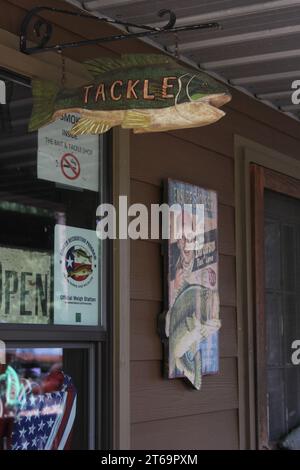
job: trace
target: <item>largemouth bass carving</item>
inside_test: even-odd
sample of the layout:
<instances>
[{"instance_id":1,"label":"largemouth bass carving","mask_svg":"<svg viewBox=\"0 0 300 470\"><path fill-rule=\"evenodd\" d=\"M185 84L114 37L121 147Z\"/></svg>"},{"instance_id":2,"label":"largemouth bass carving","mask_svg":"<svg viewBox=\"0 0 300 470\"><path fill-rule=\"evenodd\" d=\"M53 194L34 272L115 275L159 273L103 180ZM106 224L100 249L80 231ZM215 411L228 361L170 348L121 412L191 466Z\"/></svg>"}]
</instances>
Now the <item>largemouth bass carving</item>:
<instances>
[{"instance_id":1,"label":"largemouth bass carving","mask_svg":"<svg viewBox=\"0 0 300 470\"><path fill-rule=\"evenodd\" d=\"M214 333L219 330L221 323L217 316L218 296L217 292L198 285L190 285L179 294L175 302L166 315L165 332L167 338L169 338L169 377L186 377L197 389L201 388L202 377L201 368L201 358L200 347L201 343Z\"/></svg>"},{"instance_id":2,"label":"largemouth bass carving","mask_svg":"<svg viewBox=\"0 0 300 470\"><path fill-rule=\"evenodd\" d=\"M61 89L59 85L52 82L36 80L32 81L34 104L29 130L33 131L54 121L67 113L79 113L81 117L71 130L71 135L94 134L100 134L106 132L114 126L131 129L136 133L164 131L204 126L216 122L226 114L219 108L230 101L231 97L227 88L204 72L194 70L181 65L171 58L158 54L139 54L135 55L126 55L119 58L103 58L87 62L86 67L93 77L93 82L76 89Z\"/></svg>"}]
</instances>

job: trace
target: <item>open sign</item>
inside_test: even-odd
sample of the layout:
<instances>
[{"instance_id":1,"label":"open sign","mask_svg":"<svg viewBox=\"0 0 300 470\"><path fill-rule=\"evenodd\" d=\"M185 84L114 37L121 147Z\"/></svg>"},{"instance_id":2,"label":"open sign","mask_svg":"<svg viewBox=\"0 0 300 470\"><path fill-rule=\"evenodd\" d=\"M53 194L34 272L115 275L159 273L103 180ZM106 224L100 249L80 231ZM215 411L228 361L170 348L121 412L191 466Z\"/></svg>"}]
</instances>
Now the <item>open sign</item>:
<instances>
[{"instance_id":1,"label":"open sign","mask_svg":"<svg viewBox=\"0 0 300 470\"><path fill-rule=\"evenodd\" d=\"M51 258L50 253L0 247L0 322L11 323L26 323L45 324L49 323L50 317L50 309L51 301L50 296L51 274Z\"/></svg>"}]
</instances>

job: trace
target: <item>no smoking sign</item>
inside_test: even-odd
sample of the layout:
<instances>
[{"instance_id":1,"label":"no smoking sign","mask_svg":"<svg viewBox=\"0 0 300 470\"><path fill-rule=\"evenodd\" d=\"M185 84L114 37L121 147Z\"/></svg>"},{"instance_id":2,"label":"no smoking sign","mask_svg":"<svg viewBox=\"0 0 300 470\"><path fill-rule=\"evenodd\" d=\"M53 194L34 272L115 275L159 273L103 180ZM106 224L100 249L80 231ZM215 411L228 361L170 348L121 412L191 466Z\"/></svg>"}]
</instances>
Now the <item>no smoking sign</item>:
<instances>
[{"instance_id":1,"label":"no smoking sign","mask_svg":"<svg viewBox=\"0 0 300 470\"><path fill-rule=\"evenodd\" d=\"M79 178L81 169L80 164L78 158L74 155L70 153L67 153L62 156L61 161L61 169L63 176L69 180L75 180Z\"/></svg>"},{"instance_id":2,"label":"no smoking sign","mask_svg":"<svg viewBox=\"0 0 300 470\"><path fill-rule=\"evenodd\" d=\"M99 135L94 135L80 136L75 141L69 134L73 122L81 116L75 113L67 113L62 119L58 119L54 122L38 130L38 151L37 174L38 178L71 187L89 190L98 192L99 187L99 164L101 160L99 141Z\"/></svg>"}]
</instances>

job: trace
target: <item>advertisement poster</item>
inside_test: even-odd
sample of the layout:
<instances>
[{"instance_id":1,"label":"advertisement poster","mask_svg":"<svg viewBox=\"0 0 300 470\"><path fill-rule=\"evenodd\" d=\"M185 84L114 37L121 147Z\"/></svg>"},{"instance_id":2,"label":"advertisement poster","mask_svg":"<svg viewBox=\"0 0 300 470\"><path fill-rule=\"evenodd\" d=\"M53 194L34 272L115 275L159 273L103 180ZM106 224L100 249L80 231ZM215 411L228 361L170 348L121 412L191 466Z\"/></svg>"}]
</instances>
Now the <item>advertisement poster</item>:
<instances>
[{"instance_id":1,"label":"advertisement poster","mask_svg":"<svg viewBox=\"0 0 300 470\"><path fill-rule=\"evenodd\" d=\"M46 324L50 323L51 289L51 255L47 252L43 252L3 247L0 247L0 323L33 324Z\"/></svg>"},{"instance_id":2,"label":"advertisement poster","mask_svg":"<svg viewBox=\"0 0 300 470\"><path fill-rule=\"evenodd\" d=\"M78 137L70 136L69 131L79 118L77 114L64 114L60 119L38 130L38 145L37 174L38 178L51 181L73 187L95 191L99 189L99 135L91 135Z\"/></svg>"},{"instance_id":3,"label":"advertisement poster","mask_svg":"<svg viewBox=\"0 0 300 470\"><path fill-rule=\"evenodd\" d=\"M54 278L54 324L75 325L98 325L99 285L99 242L95 230L91 230L60 225L55 225L55 232Z\"/></svg>"},{"instance_id":4,"label":"advertisement poster","mask_svg":"<svg viewBox=\"0 0 300 470\"><path fill-rule=\"evenodd\" d=\"M218 331L220 327L219 312L218 271L217 205L217 196L215 192L177 181L168 180L168 206L177 205L170 211L170 238L168 242L167 270L168 282L168 309L165 319L165 332L167 348L167 369L169 378L186 377L197 389L201 389L202 375L217 373L219 368ZM174 235L179 228L183 228L180 238ZM202 209L197 211L196 205ZM189 226L191 231L185 231Z\"/></svg>"}]
</instances>

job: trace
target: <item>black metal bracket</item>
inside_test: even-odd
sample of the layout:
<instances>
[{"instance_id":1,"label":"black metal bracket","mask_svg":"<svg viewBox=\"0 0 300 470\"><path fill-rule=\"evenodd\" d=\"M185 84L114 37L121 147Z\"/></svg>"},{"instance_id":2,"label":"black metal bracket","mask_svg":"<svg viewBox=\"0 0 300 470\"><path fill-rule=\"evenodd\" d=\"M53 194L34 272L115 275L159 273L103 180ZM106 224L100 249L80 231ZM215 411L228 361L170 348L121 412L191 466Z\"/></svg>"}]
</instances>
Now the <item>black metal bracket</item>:
<instances>
[{"instance_id":1,"label":"black metal bracket","mask_svg":"<svg viewBox=\"0 0 300 470\"><path fill-rule=\"evenodd\" d=\"M140 25L115 19L111 19L104 17L98 17L86 14L81 11L77 12L44 6L32 8L26 15L21 25L20 42L20 51L29 55L39 53L50 51L61 51L68 48L75 48L85 46L137 38L151 37L165 33L179 33L183 31L207 29L212 28L220 28L219 24L214 22L202 24L189 25L176 27L176 16L173 11L164 9L158 12L158 17L162 18L168 15L168 20L167 24L161 27L153 27L145 25ZM52 45L49 45L53 32L53 24L49 21L38 15L43 12L48 12L84 18L100 22L121 26L126 28L129 33L78 41ZM39 41L37 45L33 47L27 47L29 28L34 18L36 18L32 26L35 34ZM137 32L130 32L131 27L141 30Z\"/></svg>"}]
</instances>

